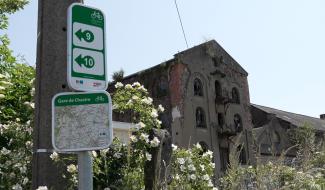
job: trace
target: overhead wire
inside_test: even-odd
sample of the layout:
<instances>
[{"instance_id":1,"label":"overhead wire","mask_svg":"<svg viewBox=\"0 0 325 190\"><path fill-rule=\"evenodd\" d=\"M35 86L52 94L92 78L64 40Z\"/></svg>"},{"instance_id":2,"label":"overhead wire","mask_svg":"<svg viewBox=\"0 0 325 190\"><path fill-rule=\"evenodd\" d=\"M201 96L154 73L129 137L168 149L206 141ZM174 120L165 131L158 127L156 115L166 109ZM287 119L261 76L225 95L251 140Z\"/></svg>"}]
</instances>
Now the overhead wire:
<instances>
[{"instance_id":1,"label":"overhead wire","mask_svg":"<svg viewBox=\"0 0 325 190\"><path fill-rule=\"evenodd\" d=\"M183 35L187 48L189 48L185 32L182 21L180 13L178 8L177 1L178 0L174 0L174 1L178 15L181 26L181 27L183 34Z\"/></svg>"}]
</instances>

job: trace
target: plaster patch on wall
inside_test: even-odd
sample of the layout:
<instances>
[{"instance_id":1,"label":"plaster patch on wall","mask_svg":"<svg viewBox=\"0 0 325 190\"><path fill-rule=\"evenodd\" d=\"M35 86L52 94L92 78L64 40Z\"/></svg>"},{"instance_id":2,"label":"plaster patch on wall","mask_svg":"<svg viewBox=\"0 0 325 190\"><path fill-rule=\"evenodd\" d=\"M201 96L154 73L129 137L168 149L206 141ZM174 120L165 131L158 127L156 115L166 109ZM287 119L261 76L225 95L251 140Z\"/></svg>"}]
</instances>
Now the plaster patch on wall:
<instances>
[{"instance_id":1,"label":"plaster patch on wall","mask_svg":"<svg viewBox=\"0 0 325 190\"><path fill-rule=\"evenodd\" d=\"M172 110L172 114L173 122L176 118L177 119L181 117L181 114L178 107L177 106L173 108Z\"/></svg>"}]
</instances>

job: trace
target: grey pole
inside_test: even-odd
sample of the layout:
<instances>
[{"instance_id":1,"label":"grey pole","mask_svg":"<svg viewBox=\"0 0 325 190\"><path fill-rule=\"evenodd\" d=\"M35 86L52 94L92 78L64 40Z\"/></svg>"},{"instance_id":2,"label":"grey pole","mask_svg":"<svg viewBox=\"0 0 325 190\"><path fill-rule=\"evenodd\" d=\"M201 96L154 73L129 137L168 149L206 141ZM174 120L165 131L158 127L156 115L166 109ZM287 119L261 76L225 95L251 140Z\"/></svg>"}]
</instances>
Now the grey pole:
<instances>
[{"instance_id":1,"label":"grey pole","mask_svg":"<svg viewBox=\"0 0 325 190\"><path fill-rule=\"evenodd\" d=\"M32 180L32 189L35 189L39 186L46 186L50 189L65 189L66 181L62 177L62 171L66 171L66 168L59 169L49 157L52 152L51 133L51 101L53 96L60 92L67 91L71 91L67 86L66 74L67 46L67 36L66 32L67 22L67 9L73 2L82 2L82 0L38 0L38 19L37 42L36 75L36 79L35 110L35 114L33 136L33 143Z\"/></svg>"},{"instance_id":2,"label":"grey pole","mask_svg":"<svg viewBox=\"0 0 325 190\"><path fill-rule=\"evenodd\" d=\"M78 190L93 190L93 177L92 162L92 158L90 154L90 152L84 151L80 152L78 152Z\"/></svg>"}]
</instances>

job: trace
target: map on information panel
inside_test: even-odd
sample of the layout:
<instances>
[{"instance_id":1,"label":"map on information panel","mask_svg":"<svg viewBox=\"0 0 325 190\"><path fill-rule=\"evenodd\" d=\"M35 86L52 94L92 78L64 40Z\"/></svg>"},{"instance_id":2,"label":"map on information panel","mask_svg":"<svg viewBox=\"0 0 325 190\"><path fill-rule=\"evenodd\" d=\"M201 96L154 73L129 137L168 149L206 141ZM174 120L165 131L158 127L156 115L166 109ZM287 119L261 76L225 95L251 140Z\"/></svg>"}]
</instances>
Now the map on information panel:
<instances>
[{"instance_id":1,"label":"map on information panel","mask_svg":"<svg viewBox=\"0 0 325 190\"><path fill-rule=\"evenodd\" d=\"M54 148L58 151L72 151L95 150L107 148L110 144L112 140L111 100L109 94L105 92L100 92L96 93L60 93L55 96L52 101L52 109L53 113L52 120L52 143Z\"/></svg>"}]
</instances>

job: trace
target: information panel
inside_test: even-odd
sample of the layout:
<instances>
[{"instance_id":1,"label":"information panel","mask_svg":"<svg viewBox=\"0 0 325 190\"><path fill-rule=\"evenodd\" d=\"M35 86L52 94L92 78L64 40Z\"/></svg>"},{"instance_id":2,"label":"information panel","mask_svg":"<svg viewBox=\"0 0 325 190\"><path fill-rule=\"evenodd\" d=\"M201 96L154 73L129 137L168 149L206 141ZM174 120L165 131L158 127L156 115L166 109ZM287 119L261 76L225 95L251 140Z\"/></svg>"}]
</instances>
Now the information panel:
<instances>
[{"instance_id":1,"label":"information panel","mask_svg":"<svg viewBox=\"0 0 325 190\"><path fill-rule=\"evenodd\" d=\"M113 132L112 127L112 108L110 95L106 92L100 92L94 93L82 92L76 93L70 92L72 93L61 93L52 98L52 143L54 148L58 151L66 151L68 152L75 151L96 150L108 148L112 141L112 136Z\"/></svg>"}]
</instances>

